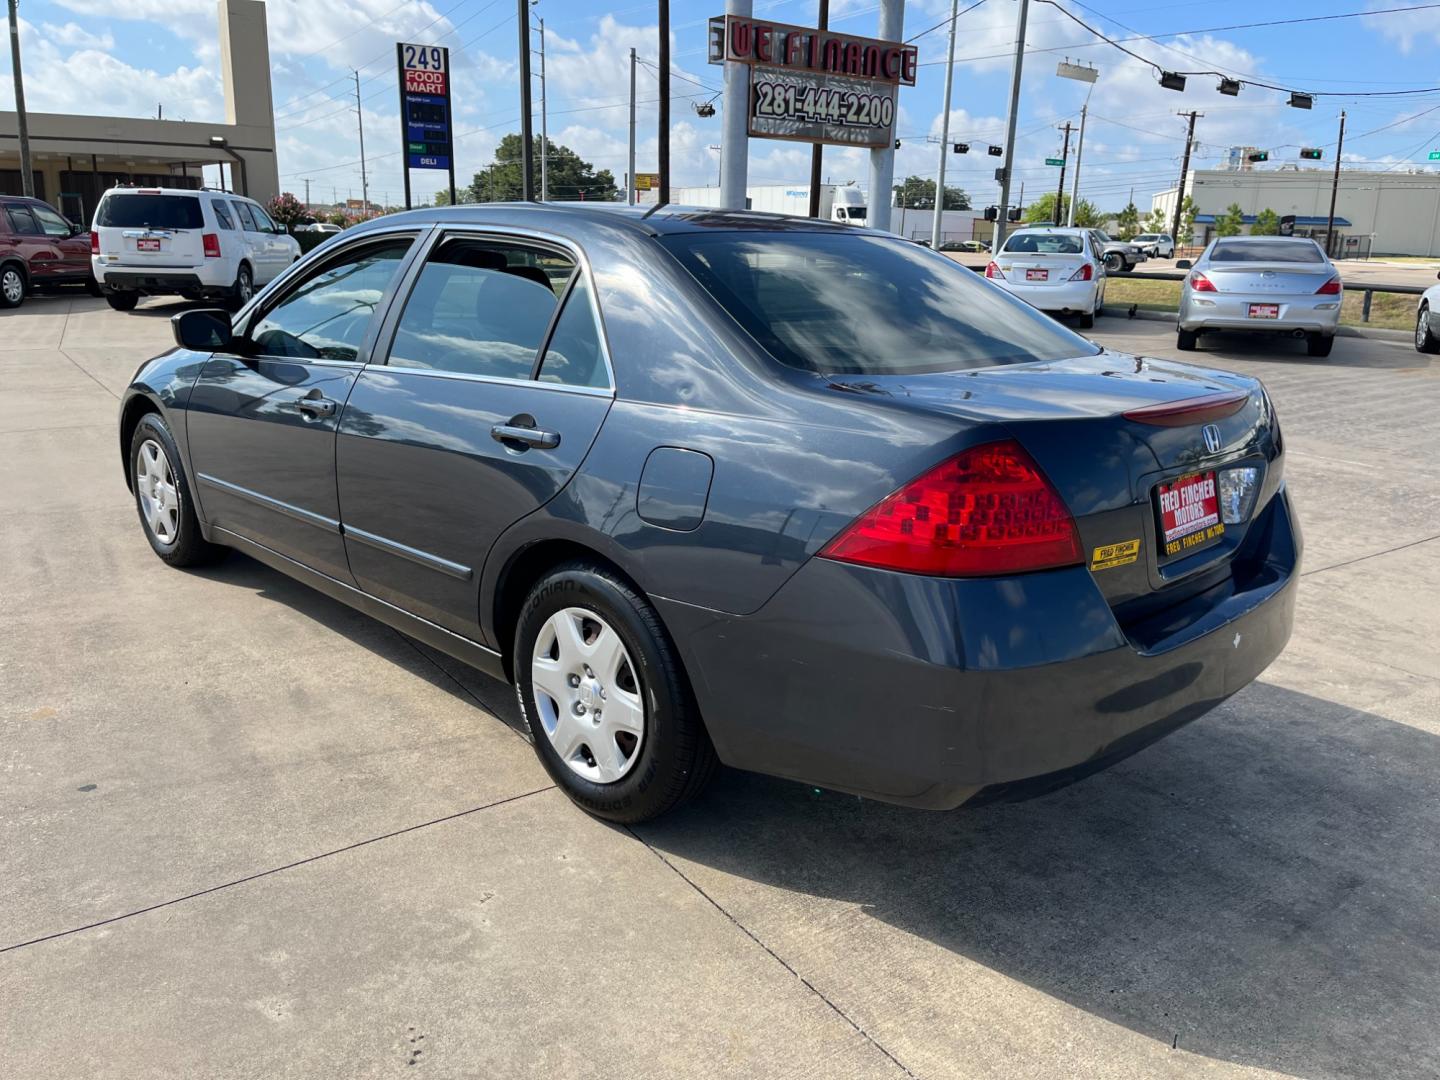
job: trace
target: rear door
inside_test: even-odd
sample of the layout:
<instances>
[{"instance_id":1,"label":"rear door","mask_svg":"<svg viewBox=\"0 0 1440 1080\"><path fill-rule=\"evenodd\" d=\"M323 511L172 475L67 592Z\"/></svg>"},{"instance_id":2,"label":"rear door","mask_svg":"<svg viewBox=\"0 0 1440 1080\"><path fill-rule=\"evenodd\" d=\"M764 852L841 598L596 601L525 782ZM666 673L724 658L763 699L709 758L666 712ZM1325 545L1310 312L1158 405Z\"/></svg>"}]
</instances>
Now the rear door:
<instances>
[{"instance_id":1,"label":"rear door","mask_svg":"<svg viewBox=\"0 0 1440 1080\"><path fill-rule=\"evenodd\" d=\"M133 191L113 191L107 194L98 208L95 223L102 258L115 265L151 269L194 269L204 262L203 243L204 219L198 196L166 193L155 190L140 189Z\"/></svg>"},{"instance_id":2,"label":"rear door","mask_svg":"<svg viewBox=\"0 0 1440 1080\"><path fill-rule=\"evenodd\" d=\"M237 235L241 244L241 256L250 264L255 281L259 283L269 280L268 257L258 223L249 204L236 198L232 203L238 224Z\"/></svg>"},{"instance_id":3,"label":"rear door","mask_svg":"<svg viewBox=\"0 0 1440 1080\"><path fill-rule=\"evenodd\" d=\"M257 204L248 207L255 222L257 231L254 237L264 267L257 275L257 283L267 283L285 270L290 260L290 249L284 238L283 232Z\"/></svg>"},{"instance_id":4,"label":"rear door","mask_svg":"<svg viewBox=\"0 0 1440 1080\"><path fill-rule=\"evenodd\" d=\"M340 414L374 342L380 322L416 236L415 230L376 234L341 247L250 317L231 351L214 354L204 366L188 401L187 433L198 498L206 520L339 580L351 581L341 535L335 480L335 433Z\"/></svg>"},{"instance_id":5,"label":"rear door","mask_svg":"<svg viewBox=\"0 0 1440 1080\"><path fill-rule=\"evenodd\" d=\"M610 373L588 277L576 250L516 236L454 232L438 237L425 260L415 262L383 333L387 363L368 365L360 375L341 420L337 448L337 478L347 554L356 580L368 592L468 637L478 634L478 585L487 552L504 528L548 502L563 488L586 455L614 398Z\"/></svg>"}]
</instances>

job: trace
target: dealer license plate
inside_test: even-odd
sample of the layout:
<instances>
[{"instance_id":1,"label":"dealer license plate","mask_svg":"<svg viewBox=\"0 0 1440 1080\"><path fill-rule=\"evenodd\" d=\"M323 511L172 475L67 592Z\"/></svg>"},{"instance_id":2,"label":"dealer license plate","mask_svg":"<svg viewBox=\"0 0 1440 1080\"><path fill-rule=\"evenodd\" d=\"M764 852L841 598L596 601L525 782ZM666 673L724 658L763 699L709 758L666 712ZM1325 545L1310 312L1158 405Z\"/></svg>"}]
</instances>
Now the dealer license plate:
<instances>
[{"instance_id":1,"label":"dealer license plate","mask_svg":"<svg viewBox=\"0 0 1440 1080\"><path fill-rule=\"evenodd\" d=\"M1277 304L1250 304L1248 310L1249 318L1256 319L1275 319L1279 317L1280 306Z\"/></svg>"},{"instance_id":2,"label":"dealer license plate","mask_svg":"<svg viewBox=\"0 0 1440 1080\"><path fill-rule=\"evenodd\" d=\"M1192 552L1216 542L1223 536L1224 526L1220 518L1216 473L1212 470L1185 476L1156 486L1155 501L1159 519L1160 547L1167 558Z\"/></svg>"},{"instance_id":3,"label":"dealer license plate","mask_svg":"<svg viewBox=\"0 0 1440 1080\"><path fill-rule=\"evenodd\" d=\"M1026 281L1047 281L1049 272L1048 269L1026 269Z\"/></svg>"},{"instance_id":4,"label":"dealer license plate","mask_svg":"<svg viewBox=\"0 0 1440 1080\"><path fill-rule=\"evenodd\" d=\"M161 242L159 238L139 238L137 241L137 251L153 251L157 252L161 250Z\"/></svg>"}]
</instances>

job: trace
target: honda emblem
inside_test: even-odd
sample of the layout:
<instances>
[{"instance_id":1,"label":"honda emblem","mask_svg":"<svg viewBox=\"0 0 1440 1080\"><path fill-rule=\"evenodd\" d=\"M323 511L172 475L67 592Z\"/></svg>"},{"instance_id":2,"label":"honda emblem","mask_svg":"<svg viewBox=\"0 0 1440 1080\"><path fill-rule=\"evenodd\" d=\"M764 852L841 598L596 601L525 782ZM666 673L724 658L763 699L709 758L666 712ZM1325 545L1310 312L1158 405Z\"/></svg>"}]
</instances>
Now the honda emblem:
<instances>
[{"instance_id":1,"label":"honda emblem","mask_svg":"<svg viewBox=\"0 0 1440 1080\"><path fill-rule=\"evenodd\" d=\"M1217 452L1223 447L1223 439L1218 425L1208 424L1201 429L1207 451L1212 454Z\"/></svg>"}]
</instances>

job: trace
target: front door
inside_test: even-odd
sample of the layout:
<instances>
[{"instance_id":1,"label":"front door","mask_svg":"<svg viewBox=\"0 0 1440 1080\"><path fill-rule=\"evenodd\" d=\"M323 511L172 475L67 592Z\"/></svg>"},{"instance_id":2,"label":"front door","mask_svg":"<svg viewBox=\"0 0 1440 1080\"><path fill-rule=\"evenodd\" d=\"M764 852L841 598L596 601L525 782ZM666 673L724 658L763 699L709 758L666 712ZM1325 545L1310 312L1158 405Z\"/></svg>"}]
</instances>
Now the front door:
<instances>
[{"instance_id":1,"label":"front door","mask_svg":"<svg viewBox=\"0 0 1440 1080\"><path fill-rule=\"evenodd\" d=\"M613 400L612 384L589 285L575 259L564 250L514 238L453 234L437 238L424 262L408 271L403 308L397 300L381 336L388 342L387 364L372 363L361 372L341 420L337 448L337 476L346 548L355 579L368 592L469 637L479 634L478 588L484 560L496 538L509 525L549 501L563 488L586 455Z\"/></svg>"},{"instance_id":2,"label":"front door","mask_svg":"<svg viewBox=\"0 0 1440 1080\"><path fill-rule=\"evenodd\" d=\"M414 234L404 233L358 241L342 248L240 327L233 350L211 356L193 389L187 411L187 437L199 505L208 523L248 538L327 575L350 582L342 538L335 484L335 435L337 423L370 348Z\"/></svg>"},{"instance_id":3,"label":"front door","mask_svg":"<svg viewBox=\"0 0 1440 1080\"><path fill-rule=\"evenodd\" d=\"M70 281L88 280L91 274L90 259L90 248L88 235L78 235L75 228L57 212L43 205L32 204L31 209L46 237L54 247L57 257L57 262L53 272L55 278Z\"/></svg>"},{"instance_id":4,"label":"front door","mask_svg":"<svg viewBox=\"0 0 1440 1080\"><path fill-rule=\"evenodd\" d=\"M33 285L42 285L55 279L60 256L54 245L45 234L35 216L27 205L11 203L5 207L11 234L8 239L13 242L8 245L26 262L28 278Z\"/></svg>"}]
</instances>

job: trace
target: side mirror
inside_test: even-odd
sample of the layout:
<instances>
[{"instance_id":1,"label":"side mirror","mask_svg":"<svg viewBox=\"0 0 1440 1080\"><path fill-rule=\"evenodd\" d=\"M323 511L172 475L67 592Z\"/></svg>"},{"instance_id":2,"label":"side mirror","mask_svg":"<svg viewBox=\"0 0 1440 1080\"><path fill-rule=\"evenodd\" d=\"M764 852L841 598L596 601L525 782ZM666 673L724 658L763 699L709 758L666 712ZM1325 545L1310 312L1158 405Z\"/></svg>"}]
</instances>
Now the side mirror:
<instances>
[{"instance_id":1,"label":"side mirror","mask_svg":"<svg viewBox=\"0 0 1440 1080\"><path fill-rule=\"evenodd\" d=\"M233 336L230 314L222 309L197 309L183 312L171 317L172 332L177 345L186 349L205 352L221 351L231 347Z\"/></svg>"},{"instance_id":2,"label":"side mirror","mask_svg":"<svg viewBox=\"0 0 1440 1080\"><path fill-rule=\"evenodd\" d=\"M1179 270L1187 270L1191 269L1193 264L1191 260L1185 259L1181 259L1176 261L1176 268Z\"/></svg>"}]
</instances>

